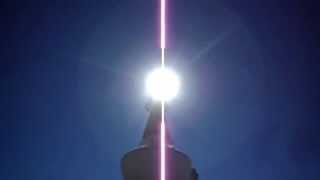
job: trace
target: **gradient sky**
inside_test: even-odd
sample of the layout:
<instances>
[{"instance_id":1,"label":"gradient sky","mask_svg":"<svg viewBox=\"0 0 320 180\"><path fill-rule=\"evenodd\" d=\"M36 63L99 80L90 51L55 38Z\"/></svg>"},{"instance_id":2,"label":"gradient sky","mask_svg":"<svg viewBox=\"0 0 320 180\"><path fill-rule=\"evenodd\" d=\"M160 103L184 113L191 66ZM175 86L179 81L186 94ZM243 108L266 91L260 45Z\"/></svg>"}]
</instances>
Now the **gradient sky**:
<instances>
[{"instance_id":1,"label":"gradient sky","mask_svg":"<svg viewBox=\"0 0 320 180\"><path fill-rule=\"evenodd\" d=\"M123 154L136 146L141 138L147 115L143 105L147 102L144 92L144 79L147 72L160 63L158 14L159 8L157 0L114 0L70 1L66 0L48 1L8 1L1 4L1 41L0 66L1 80L0 180L121 180L120 161ZM318 180L320 176L319 76L319 41L319 16L317 6L309 1L267 0L168 0L168 48L167 65L176 69L181 74L183 87L180 95L170 106L168 112L168 124L176 147L190 156L202 180Z\"/></svg>"}]
</instances>

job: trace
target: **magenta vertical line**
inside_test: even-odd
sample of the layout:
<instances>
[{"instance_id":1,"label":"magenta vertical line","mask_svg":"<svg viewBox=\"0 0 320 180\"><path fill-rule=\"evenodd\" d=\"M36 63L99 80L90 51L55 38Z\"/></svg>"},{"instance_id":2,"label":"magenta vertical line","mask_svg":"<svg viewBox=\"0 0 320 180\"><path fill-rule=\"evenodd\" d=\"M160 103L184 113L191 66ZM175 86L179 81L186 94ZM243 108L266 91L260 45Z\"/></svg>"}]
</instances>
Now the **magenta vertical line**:
<instances>
[{"instance_id":1,"label":"magenta vertical line","mask_svg":"<svg viewBox=\"0 0 320 180\"><path fill-rule=\"evenodd\" d=\"M163 99L161 102L161 115L160 134L160 180L165 180L166 178L166 139L165 116L165 109L164 105L165 103ZM166 33L166 21L165 23L166 17L166 0L160 0L161 5L160 24L160 40L161 46L160 44L161 50L161 68L165 68L165 53Z\"/></svg>"},{"instance_id":2,"label":"magenta vertical line","mask_svg":"<svg viewBox=\"0 0 320 180\"><path fill-rule=\"evenodd\" d=\"M161 40L160 38L161 44L161 48L163 49L165 48L166 38L166 31L165 33L166 29L166 2L165 0L161 0L161 10L160 19L161 17L160 22L160 26L161 30L160 28L161 34L160 33L161 38L160 36Z\"/></svg>"},{"instance_id":3,"label":"magenta vertical line","mask_svg":"<svg viewBox=\"0 0 320 180\"><path fill-rule=\"evenodd\" d=\"M161 178L159 179L164 180L165 180L166 174L166 135L165 137L166 131L164 117L164 102L160 103L162 104L162 110L161 112L162 116L160 128L161 128L161 155L160 153L161 157L161 164L160 166Z\"/></svg>"}]
</instances>

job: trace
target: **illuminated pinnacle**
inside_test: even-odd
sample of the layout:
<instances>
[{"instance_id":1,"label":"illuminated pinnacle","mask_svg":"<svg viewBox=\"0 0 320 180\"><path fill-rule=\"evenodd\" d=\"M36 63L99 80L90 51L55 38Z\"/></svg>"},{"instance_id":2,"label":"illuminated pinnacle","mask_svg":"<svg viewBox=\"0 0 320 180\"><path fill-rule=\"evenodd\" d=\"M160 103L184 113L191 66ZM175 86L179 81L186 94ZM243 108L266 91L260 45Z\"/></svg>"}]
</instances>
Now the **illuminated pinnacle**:
<instances>
[{"instance_id":1,"label":"illuminated pinnacle","mask_svg":"<svg viewBox=\"0 0 320 180\"><path fill-rule=\"evenodd\" d=\"M149 115L146 126L144 130L143 136L141 142L140 141L140 146L147 147L159 147L161 132L160 128L161 124L161 116L162 116L161 112L162 112L161 108L161 103L159 102L151 102L147 104L146 108L149 113ZM165 136L167 146L173 147L172 138L171 140L170 134L166 126L166 134L165 132L166 138Z\"/></svg>"}]
</instances>

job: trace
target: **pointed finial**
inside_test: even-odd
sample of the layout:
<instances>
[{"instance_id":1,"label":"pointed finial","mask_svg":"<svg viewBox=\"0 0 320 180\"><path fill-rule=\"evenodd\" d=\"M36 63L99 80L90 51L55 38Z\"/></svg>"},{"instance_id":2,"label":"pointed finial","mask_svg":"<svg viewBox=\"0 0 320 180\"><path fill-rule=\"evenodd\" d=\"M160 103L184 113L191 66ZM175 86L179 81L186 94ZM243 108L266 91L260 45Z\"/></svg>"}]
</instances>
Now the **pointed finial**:
<instances>
[{"instance_id":1,"label":"pointed finial","mask_svg":"<svg viewBox=\"0 0 320 180\"><path fill-rule=\"evenodd\" d=\"M161 103L150 100L150 101L147 102L145 107L149 114L149 116L147 122L142 139L140 145L145 146L152 146L160 144L158 143L160 138L160 133L161 113ZM168 130L166 136L168 145L172 145Z\"/></svg>"}]
</instances>

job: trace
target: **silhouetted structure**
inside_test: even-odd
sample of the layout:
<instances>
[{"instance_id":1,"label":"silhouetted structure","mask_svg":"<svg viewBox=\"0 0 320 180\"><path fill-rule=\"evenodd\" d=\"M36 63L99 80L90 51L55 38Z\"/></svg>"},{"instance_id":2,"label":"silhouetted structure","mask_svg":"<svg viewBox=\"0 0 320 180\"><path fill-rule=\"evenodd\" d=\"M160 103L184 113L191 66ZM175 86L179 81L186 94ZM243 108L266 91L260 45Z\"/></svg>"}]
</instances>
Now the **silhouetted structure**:
<instances>
[{"instance_id":1,"label":"silhouetted structure","mask_svg":"<svg viewBox=\"0 0 320 180\"><path fill-rule=\"evenodd\" d=\"M124 180L160 180L160 171L159 173L160 161L159 153L160 147L159 148L160 134L161 110L161 104L153 104L147 108L150 113L147 124L145 128L143 136L139 146L135 149L125 154L122 160L121 165L122 173ZM194 168L193 169L191 161L187 155L181 152L176 150L173 146L168 130L166 130L166 159L167 173L166 180L198 180L198 174Z\"/></svg>"}]
</instances>

